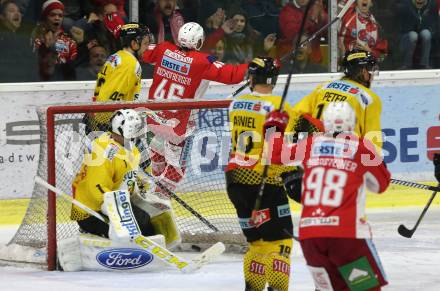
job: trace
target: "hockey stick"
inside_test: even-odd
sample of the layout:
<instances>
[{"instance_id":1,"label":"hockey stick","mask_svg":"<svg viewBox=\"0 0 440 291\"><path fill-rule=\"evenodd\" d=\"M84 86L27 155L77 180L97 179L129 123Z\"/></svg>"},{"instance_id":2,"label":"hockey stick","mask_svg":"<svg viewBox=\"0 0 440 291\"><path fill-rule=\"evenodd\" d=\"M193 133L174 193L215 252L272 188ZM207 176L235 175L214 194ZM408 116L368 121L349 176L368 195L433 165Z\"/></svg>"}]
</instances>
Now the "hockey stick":
<instances>
[{"instance_id":1,"label":"hockey stick","mask_svg":"<svg viewBox=\"0 0 440 291\"><path fill-rule=\"evenodd\" d=\"M289 57L290 56L294 57L292 56L296 55L297 50L303 47L311 42L319 35L326 30L335 23L342 18L351 6L356 0L349 0L337 16L330 22L321 27L321 28L308 37L308 38L301 42L299 44L293 51L281 57L280 60L282 61ZM249 79L248 81L228 96L227 95L227 99L230 99L235 97L236 96L246 88L250 83Z\"/></svg>"},{"instance_id":2,"label":"hockey stick","mask_svg":"<svg viewBox=\"0 0 440 291\"><path fill-rule=\"evenodd\" d=\"M425 206L416 223L412 229L408 229L405 225L401 224L399 225L398 229L398 233L402 236L410 239L415 232L417 228L424 216L431 204L435 197L437 193L437 191L434 191L431 196L428 202Z\"/></svg>"},{"instance_id":3,"label":"hockey stick","mask_svg":"<svg viewBox=\"0 0 440 291\"><path fill-rule=\"evenodd\" d=\"M405 225L401 224L399 225L398 229L398 233L402 236L407 238L411 238L429 208L437 193L438 192L440 192L440 184L436 187L423 184L395 179L391 179L391 183L398 185L427 190L432 190L433 192L429 200L425 206L416 223L412 229L408 229Z\"/></svg>"},{"instance_id":4,"label":"hockey stick","mask_svg":"<svg viewBox=\"0 0 440 291\"><path fill-rule=\"evenodd\" d=\"M299 33L296 44L296 47L293 54L291 56L290 64L290 68L286 83L278 110L281 110L283 108L287 95L289 85L293 72L294 58L296 54L296 48L298 48L302 34L303 34L305 23L309 11L315 0L310 0L307 5L303 16L301 22ZM252 220L257 223L258 216L257 218L259 209L260 211L261 203L264 191L268 173L269 165L265 164L263 169L262 178L259 190L256 199L252 213Z\"/></svg>"},{"instance_id":5,"label":"hockey stick","mask_svg":"<svg viewBox=\"0 0 440 291\"><path fill-rule=\"evenodd\" d=\"M281 101L278 109L282 110L287 97L287 95L293 73L294 67L294 63L296 56L297 52L301 45L305 45L308 41L301 42L301 37L304 31L305 23L308 13L308 12L315 1L314 0L310 0L307 5L302 19L301 24L296 43L295 48L290 56L290 66L289 71L286 82L283 92ZM267 175L269 167L266 163L263 169L261 185L255 202L254 209L252 212L252 218L255 222L258 218L257 213L261 206L261 202L264 191L265 186L267 179ZM355 1L356 0L349 0L334 20L322 27L322 28L312 35L311 42L318 34L343 17L348 10Z\"/></svg>"},{"instance_id":6,"label":"hockey stick","mask_svg":"<svg viewBox=\"0 0 440 291\"><path fill-rule=\"evenodd\" d=\"M391 183L398 185L400 185L415 188L427 190L438 192L440 192L440 186L434 187L436 186L431 186L423 184L413 182L409 181L400 180L396 179L391 179Z\"/></svg>"},{"instance_id":7,"label":"hockey stick","mask_svg":"<svg viewBox=\"0 0 440 291\"><path fill-rule=\"evenodd\" d=\"M155 184L161 189L166 192L166 194L173 198L173 199L197 218L203 223L211 229L216 232L220 230L210 222L194 209L183 200L176 194L164 185L157 179L150 174L141 170L137 171L142 175L146 175L148 178L152 179Z\"/></svg>"},{"instance_id":8,"label":"hockey stick","mask_svg":"<svg viewBox=\"0 0 440 291\"><path fill-rule=\"evenodd\" d=\"M225 248L224 243L218 242L213 245L193 260L187 260L175 254L166 248L149 239L149 238L142 235L138 235L133 240L133 242L150 253L156 258L160 260L170 267L174 268L186 273L194 271L202 267L206 264L212 261L224 252ZM80 202L74 199L69 195L51 185L41 178L37 176L34 178L35 182L74 204L85 211L99 219L107 223L108 223L108 220L98 213Z\"/></svg>"}]
</instances>

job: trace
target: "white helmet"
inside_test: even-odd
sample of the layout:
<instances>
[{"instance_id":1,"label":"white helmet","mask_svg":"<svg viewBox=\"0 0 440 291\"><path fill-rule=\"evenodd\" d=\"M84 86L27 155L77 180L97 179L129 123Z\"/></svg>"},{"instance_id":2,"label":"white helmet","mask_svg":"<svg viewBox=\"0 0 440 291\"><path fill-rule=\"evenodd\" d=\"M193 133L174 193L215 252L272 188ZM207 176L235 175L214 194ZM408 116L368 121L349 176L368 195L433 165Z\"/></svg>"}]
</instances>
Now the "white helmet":
<instances>
[{"instance_id":1,"label":"white helmet","mask_svg":"<svg viewBox=\"0 0 440 291\"><path fill-rule=\"evenodd\" d=\"M115 111L111 119L112 132L122 136L127 139L132 139L138 137L142 133L145 126L145 122L138 112L132 109L121 109L116 111Z\"/></svg>"},{"instance_id":2,"label":"white helmet","mask_svg":"<svg viewBox=\"0 0 440 291\"><path fill-rule=\"evenodd\" d=\"M198 50L202 47L205 37L203 27L197 23L193 22L188 22L183 25L179 30L178 35L178 41L181 47Z\"/></svg>"},{"instance_id":3,"label":"white helmet","mask_svg":"<svg viewBox=\"0 0 440 291\"><path fill-rule=\"evenodd\" d=\"M353 109L348 102L330 102L326 108L323 113L323 120L325 131L333 133L336 132L349 132L354 130L356 121L356 117L355 113Z\"/></svg>"}]
</instances>

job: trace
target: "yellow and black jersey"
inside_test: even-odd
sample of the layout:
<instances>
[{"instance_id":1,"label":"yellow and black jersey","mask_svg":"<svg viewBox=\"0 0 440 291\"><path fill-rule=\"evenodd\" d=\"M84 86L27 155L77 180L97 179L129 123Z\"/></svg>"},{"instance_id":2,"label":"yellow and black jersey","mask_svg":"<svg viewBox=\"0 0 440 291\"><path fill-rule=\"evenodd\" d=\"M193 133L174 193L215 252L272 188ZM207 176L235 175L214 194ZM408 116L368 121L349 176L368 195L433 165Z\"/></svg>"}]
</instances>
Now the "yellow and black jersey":
<instances>
[{"instance_id":1,"label":"yellow and black jersey","mask_svg":"<svg viewBox=\"0 0 440 291\"><path fill-rule=\"evenodd\" d=\"M322 119L322 114L327 105L331 102L338 102L347 101L352 107L356 114L356 122L355 133L362 137L368 138L376 145L379 150L382 146L382 139L380 118L381 114L382 106L380 98L373 91L359 83L348 79L343 79L326 83L317 87L311 94L306 96L292 108L289 115L294 117L289 120L289 124L286 131L292 131L297 119L304 114L309 114L315 118Z\"/></svg>"},{"instance_id":2,"label":"yellow and black jersey","mask_svg":"<svg viewBox=\"0 0 440 291\"><path fill-rule=\"evenodd\" d=\"M121 145L113 139L109 132L103 134L91 142L87 147L82 165L72 184L72 190L75 199L92 209L96 211L100 211L104 193L121 189L129 190L131 194L135 186L136 174L140 159L140 154L137 148L133 145L133 149L128 149ZM74 220L83 220L90 215L73 204L71 218Z\"/></svg>"},{"instance_id":3,"label":"yellow and black jersey","mask_svg":"<svg viewBox=\"0 0 440 291\"><path fill-rule=\"evenodd\" d=\"M94 97L95 101L132 101L138 99L140 93L142 69L136 57L131 53L125 50L121 50L110 56L109 56L101 70L98 74L98 77L94 93Z\"/></svg>"},{"instance_id":4,"label":"yellow and black jersey","mask_svg":"<svg viewBox=\"0 0 440 291\"><path fill-rule=\"evenodd\" d=\"M226 170L230 181L243 184L255 185L260 184L264 166L261 160L264 145L263 127L268 113L279 108L281 97L267 94L252 93L247 95L243 95L235 99L231 104L229 108L229 116L232 144L231 156ZM287 167L279 165L270 165L268 172L268 184L282 185L279 176L284 172L293 169L293 167ZM285 103L283 110L289 112L290 110L290 105Z\"/></svg>"}]
</instances>

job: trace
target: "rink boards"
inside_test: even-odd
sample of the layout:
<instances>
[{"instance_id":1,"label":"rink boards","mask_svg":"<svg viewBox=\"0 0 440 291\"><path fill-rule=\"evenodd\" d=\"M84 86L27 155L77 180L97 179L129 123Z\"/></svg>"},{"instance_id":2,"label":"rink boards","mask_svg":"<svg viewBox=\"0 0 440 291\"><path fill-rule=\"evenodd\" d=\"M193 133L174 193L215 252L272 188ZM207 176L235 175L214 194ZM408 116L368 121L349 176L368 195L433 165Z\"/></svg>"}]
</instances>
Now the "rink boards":
<instances>
[{"instance_id":1,"label":"rink boards","mask_svg":"<svg viewBox=\"0 0 440 291\"><path fill-rule=\"evenodd\" d=\"M379 195L371 193L367 193L367 209L378 208L397 208L419 206L424 206L428 200L432 193L429 191L417 189L394 185L391 185L386 192ZM16 199L14 200L0 200L0 225L11 225L20 223L24 215L30 199ZM294 212L299 212L300 208L299 204L291 201L291 207ZM436 207L440 206L440 194L433 202L432 206ZM201 214L209 218L212 213L207 210L199 210ZM182 199L189 198L193 193L185 193L178 196L182 197ZM235 213L229 213L226 215L233 217ZM434 183L425 183L427 184L434 185ZM181 213L185 216L185 212L179 212ZM227 200L225 203L229 203Z\"/></svg>"}]
</instances>

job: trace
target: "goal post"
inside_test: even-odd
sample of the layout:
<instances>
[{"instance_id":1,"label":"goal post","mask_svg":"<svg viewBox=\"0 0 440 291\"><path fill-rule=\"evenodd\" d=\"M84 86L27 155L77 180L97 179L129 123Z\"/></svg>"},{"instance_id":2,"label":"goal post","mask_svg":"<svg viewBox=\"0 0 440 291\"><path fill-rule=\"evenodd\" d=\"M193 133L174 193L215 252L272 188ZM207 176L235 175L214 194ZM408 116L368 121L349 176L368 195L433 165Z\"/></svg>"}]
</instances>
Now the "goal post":
<instances>
[{"instance_id":1,"label":"goal post","mask_svg":"<svg viewBox=\"0 0 440 291\"><path fill-rule=\"evenodd\" d=\"M175 101L145 102L68 104L41 107L37 110L40 123L40 156L37 175L47 179L48 183L71 195L71 184L82 162L83 153L86 145L90 140L86 133L87 122L85 117L89 114L109 113L122 108L142 110L142 108L151 113L160 115L163 111L173 112L176 117L186 112L195 127L185 139L182 156L185 161L184 177L174 191L177 196L205 218L217 228L217 232L205 225L172 198L172 205L183 244L194 245L206 245L221 241L228 245L243 247L246 243L239 227L234 208L227 198L223 169L226 165L230 146L228 111L231 100ZM15 251L22 248L30 252L22 258L13 259L17 262L45 264L48 270L56 270L56 259L57 239L67 238L78 232L77 224L70 219L70 204L55 197L55 193L35 185L26 214L17 232L8 245ZM45 263L41 259L36 262L25 262L34 256L32 250L47 258ZM2 255L0 250L0 260L5 261Z\"/></svg>"}]
</instances>

